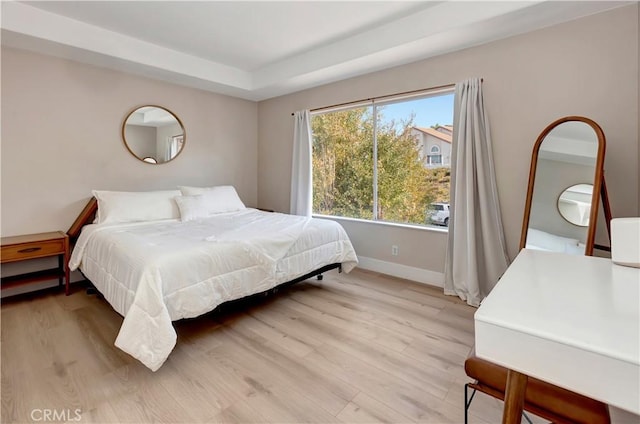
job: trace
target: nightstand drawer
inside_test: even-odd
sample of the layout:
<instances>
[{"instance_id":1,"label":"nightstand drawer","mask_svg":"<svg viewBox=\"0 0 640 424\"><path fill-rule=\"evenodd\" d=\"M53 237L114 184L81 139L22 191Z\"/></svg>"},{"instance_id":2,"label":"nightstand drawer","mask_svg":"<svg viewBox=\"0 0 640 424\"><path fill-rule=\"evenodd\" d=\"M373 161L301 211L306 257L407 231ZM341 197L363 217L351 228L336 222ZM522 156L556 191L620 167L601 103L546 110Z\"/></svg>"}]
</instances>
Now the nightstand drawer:
<instances>
[{"instance_id":1,"label":"nightstand drawer","mask_svg":"<svg viewBox=\"0 0 640 424\"><path fill-rule=\"evenodd\" d=\"M48 257L57 254L65 254L65 239L58 239L53 240L27 243L7 246L3 246L1 250L1 259L2 263L10 262L43 257Z\"/></svg>"}]
</instances>

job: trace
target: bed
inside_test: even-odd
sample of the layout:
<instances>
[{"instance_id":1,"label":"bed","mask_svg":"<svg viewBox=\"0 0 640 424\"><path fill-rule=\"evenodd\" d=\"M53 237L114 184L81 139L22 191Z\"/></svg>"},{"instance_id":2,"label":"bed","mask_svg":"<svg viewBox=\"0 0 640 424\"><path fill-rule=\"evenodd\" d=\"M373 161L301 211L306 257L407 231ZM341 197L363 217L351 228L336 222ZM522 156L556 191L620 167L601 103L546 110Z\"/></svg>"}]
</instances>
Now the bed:
<instances>
[{"instance_id":1,"label":"bed","mask_svg":"<svg viewBox=\"0 0 640 424\"><path fill-rule=\"evenodd\" d=\"M334 221L302 217L245 208L198 216L187 220L176 217L173 210L169 219L166 214L157 214L152 202L142 201L153 219L119 220L105 220L104 210L110 205L93 197L68 232L74 246L69 265L72 270L79 269L118 313L125 317L114 345L137 359L154 372L160 368L175 346L177 337L171 321L196 317L213 310L220 304L270 290L282 284L298 281L337 267L348 272L357 265L357 256L344 229ZM126 198L124 203L136 207L136 202Z\"/></svg>"},{"instance_id":2,"label":"bed","mask_svg":"<svg viewBox=\"0 0 640 424\"><path fill-rule=\"evenodd\" d=\"M586 246L583 242L575 238L565 237L546 232L541 230L530 227L527 231L526 249L536 250L562 252L575 255L584 255Z\"/></svg>"}]
</instances>

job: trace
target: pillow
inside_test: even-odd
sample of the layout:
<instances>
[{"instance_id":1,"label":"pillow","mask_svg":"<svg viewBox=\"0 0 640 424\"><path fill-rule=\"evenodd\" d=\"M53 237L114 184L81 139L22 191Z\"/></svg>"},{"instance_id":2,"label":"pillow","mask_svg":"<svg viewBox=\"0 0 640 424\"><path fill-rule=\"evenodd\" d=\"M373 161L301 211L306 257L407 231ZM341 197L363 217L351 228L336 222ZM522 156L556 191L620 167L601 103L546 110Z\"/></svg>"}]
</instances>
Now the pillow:
<instances>
[{"instance_id":1,"label":"pillow","mask_svg":"<svg viewBox=\"0 0 640 424\"><path fill-rule=\"evenodd\" d=\"M180 213L174 198L182 193L177 190L138 192L103 191L95 190L91 192L98 202L98 211L95 222L99 224L106 223L117 223L147 221L167 219L175 219L180 217Z\"/></svg>"},{"instance_id":2,"label":"pillow","mask_svg":"<svg viewBox=\"0 0 640 424\"><path fill-rule=\"evenodd\" d=\"M573 247L578 247L579 241L578 239L573 239L552 234L539 230L533 228L529 228L527 234L527 243L526 247L535 249L562 252L568 251Z\"/></svg>"},{"instance_id":3,"label":"pillow","mask_svg":"<svg viewBox=\"0 0 640 424\"><path fill-rule=\"evenodd\" d=\"M178 188L181 192L183 196L192 196L204 194L206 192L224 187L229 187L233 188L233 186L219 186L205 187L183 186L178 186Z\"/></svg>"},{"instance_id":4,"label":"pillow","mask_svg":"<svg viewBox=\"0 0 640 424\"><path fill-rule=\"evenodd\" d=\"M576 245L570 244L566 244L565 247L565 253L575 255L584 255L586 250L586 245L583 243L579 243Z\"/></svg>"},{"instance_id":5,"label":"pillow","mask_svg":"<svg viewBox=\"0 0 640 424\"><path fill-rule=\"evenodd\" d=\"M224 186L202 187L178 186L183 196L190 196L208 194L210 197L211 202L218 203L218 206L212 207L217 210L211 213L229 212L246 209L246 207L239 197L234 187L229 185ZM211 194L213 192L216 194Z\"/></svg>"},{"instance_id":6,"label":"pillow","mask_svg":"<svg viewBox=\"0 0 640 424\"><path fill-rule=\"evenodd\" d=\"M206 217L214 214L237 211L247 209L238 196L235 190L232 186L220 186L207 189L203 189L202 194L194 195L186 195L180 196L175 199L180 211L181 221L189 221L194 219Z\"/></svg>"},{"instance_id":7,"label":"pillow","mask_svg":"<svg viewBox=\"0 0 640 424\"><path fill-rule=\"evenodd\" d=\"M180 212L180 217L181 221L189 221L201 218L208 217L210 214L206 202L203 195L196 195L194 196L179 196L175 198L178 207Z\"/></svg>"}]
</instances>

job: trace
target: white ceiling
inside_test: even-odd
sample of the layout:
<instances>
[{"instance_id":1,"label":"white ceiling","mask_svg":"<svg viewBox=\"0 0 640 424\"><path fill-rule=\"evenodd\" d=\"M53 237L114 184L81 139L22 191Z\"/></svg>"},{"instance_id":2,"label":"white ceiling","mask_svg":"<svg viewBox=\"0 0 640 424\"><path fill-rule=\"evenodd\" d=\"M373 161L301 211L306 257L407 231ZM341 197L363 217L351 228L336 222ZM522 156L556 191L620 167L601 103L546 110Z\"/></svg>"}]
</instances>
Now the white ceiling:
<instances>
[{"instance_id":1,"label":"white ceiling","mask_svg":"<svg viewBox=\"0 0 640 424\"><path fill-rule=\"evenodd\" d=\"M261 1L3 1L1 7L2 45L26 49L252 100L260 100L415 61L622 6L632 2L587 1L575 2L553 1L444 1L293 1L283 2Z\"/></svg>"}]
</instances>

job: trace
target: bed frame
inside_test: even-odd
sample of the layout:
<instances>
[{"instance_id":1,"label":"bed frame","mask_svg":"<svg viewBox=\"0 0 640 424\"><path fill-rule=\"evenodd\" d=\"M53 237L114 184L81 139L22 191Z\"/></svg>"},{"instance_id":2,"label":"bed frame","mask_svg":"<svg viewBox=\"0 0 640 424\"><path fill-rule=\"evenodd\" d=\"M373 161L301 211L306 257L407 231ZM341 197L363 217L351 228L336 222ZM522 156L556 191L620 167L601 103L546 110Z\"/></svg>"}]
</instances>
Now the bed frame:
<instances>
[{"instance_id":1,"label":"bed frame","mask_svg":"<svg viewBox=\"0 0 640 424\"><path fill-rule=\"evenodd\" d=\"M75 245L83 227L88 224L92 223L95 218L98 208L98 203L96 197L92 197L73 223L67 232L72 250Z\"/></svg>"},{"instance_id":2,"label":"bed frame","mask_svg":"<svg viewBox=\"0 0 640 424\"><path fill-rule=\"evenodd\" d=\"M73 223L67 232L70 244L70 250L73 250L83 227L88 224L93 223L98 209L98 203L96 198L92 197ZM315 276L319 280L323 280L323 273L333 269L338 269L338 272L342 272L342 263L334 263L322 267L295 279L281 284L263 293L264 294L275 293L279 288L297 283L306 280Z\"/></svg>"}]
</instances>

